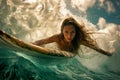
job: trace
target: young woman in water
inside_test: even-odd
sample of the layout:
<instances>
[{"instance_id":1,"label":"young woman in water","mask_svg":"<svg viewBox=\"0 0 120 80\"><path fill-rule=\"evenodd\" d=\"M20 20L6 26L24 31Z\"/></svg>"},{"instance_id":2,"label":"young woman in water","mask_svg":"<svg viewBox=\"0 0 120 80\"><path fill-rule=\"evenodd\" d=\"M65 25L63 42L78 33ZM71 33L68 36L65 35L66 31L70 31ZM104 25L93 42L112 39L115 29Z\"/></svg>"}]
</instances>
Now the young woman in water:
<instances>
[{"instance_id":1,"label":"young woman in water","mask_svg":"<svg viewBox=\"0 0 120 80\"><path fill-rule=\"evenodd\" d=\"M88 33L88 32L85 28L85 26L80 25L74 18L70 17L71 18L66 18L63 22L61 26L61 32L60 34L56 34L48 38L40 40L34 42L33 44L40 46L41 45L50 43L55 42L58 44L58 48L62 50L68 51L76 54L78 53L79 46L82 45L86 46L95 50L105 55L111 56L112 54L109 52L103 50L96 45L94 40L92 39Z\"/></svg>"}]
</instances>

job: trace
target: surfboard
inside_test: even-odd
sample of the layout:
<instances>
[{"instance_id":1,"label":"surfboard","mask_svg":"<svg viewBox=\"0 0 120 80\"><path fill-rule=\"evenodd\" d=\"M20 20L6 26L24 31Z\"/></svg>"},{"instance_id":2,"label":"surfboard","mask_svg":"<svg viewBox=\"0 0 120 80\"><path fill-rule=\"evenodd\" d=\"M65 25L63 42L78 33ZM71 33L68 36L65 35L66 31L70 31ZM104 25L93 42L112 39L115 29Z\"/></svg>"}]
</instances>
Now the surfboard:
<instances>
[{"instance_id":1,"label":"surfboard","mask_svg":"<svg viewBox=\"0 0 120 80\"><path fill-rule=\"evenodd\" d=\"M4 31L0 30L0 44L4 45L2 46L8 45L12 45L8 48L11 49L16 49L17 48L22 50L22 49L32 52L30 51L37 53L39 55L40 54L50 56L65 57L70 58L75 56L75 54L70 52L59 50L48 49L46 48L34 45L35 44L25 42L17 38L16 37L6 33Z\"/></svg>"}]
</instances>

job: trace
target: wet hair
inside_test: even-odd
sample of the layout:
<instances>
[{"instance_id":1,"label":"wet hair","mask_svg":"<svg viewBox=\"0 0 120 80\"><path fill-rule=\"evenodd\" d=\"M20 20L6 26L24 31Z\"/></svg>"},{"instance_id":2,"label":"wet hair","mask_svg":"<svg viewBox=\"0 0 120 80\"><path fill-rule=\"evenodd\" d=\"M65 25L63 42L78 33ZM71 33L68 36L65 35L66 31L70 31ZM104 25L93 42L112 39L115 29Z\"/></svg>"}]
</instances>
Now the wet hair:
<instances>
[{"instance_id":1,"label":"wet hair","mask_svg":"<svg viewBox=\"0 0 120 80\"><path fill-rule=\"evenodd\" d=\"M66 18L63 22L61 26L61 34L60 35L62 36L62 40L64 38L63 31L64 27L70 25L74 26L76 33L75 37L74 38L71 43L72 43L72 46L74 50L78 50L80 45L83 41L88 43L89 44L93 44L93 41L88 33L88 31L85 27L84 25L80 25L74 18L70 17L68 18Z\"/></svg>"}]
</instances>

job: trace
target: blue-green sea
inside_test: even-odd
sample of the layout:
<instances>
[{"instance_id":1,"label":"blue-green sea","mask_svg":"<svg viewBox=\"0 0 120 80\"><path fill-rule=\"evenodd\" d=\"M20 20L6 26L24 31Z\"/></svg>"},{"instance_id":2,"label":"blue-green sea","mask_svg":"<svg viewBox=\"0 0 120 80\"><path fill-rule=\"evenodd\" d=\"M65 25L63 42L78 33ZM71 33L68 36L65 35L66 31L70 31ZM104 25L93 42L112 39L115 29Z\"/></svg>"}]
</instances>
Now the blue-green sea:
<instances>
[{"instance_id":1,"label":"blue-green sea","mask_svg":"<svg viewBox=\"0 0 120 80\"><path fill-rule=\"evenodd\" d=\"M96 41L99 46L100 47L105 50L112 51L114 55L110 56L107 56L93 50L84 46L80 46L79 53L78 55L72 58L58 57L42 55L37 54L34 52L17 47L13 47L15 46L6 42L1 38L0 39L0 80L120 80L120 27L119 23L117 23L107 22L107 18L106 21L104 16L104 18L100 18L96 24L88 19L87 17L89 13L87 10L88 9L96 6L91 6L87 4L86 5L88 6L81 6L83 7L79 6L84 4L80 0L57 0L59 1L51 0L0 0L0 30L4 31L8 34L13 36L23 41L28 43L33 42L36 40L48 37L52 35L60 32L60 27L63 20L67 17L72 16L76 19L77 19L79 23L84 23L87 28L88 29L92 31L98 32L99 33L93 35L93 36L96 40ZM49 48L56 49L56 46L53 44L52 44L44 46ZM100 3L96 0L92 0L92 1L97 1L91 4L92 5ZM105 25L100 25L103 20L104 24ZM107 2L104 4L108 4L110 0ZM119 2L119 0L115 1ZM103 8L101 9L105 9L107 8ZM96 12L96 14L94 16L98 14ZM108 14L111 15L112 13ZM77 4L80 3L81 2L81 4ZM102 8L97 8L100 9Z\"/></svg>"}]
</instances>

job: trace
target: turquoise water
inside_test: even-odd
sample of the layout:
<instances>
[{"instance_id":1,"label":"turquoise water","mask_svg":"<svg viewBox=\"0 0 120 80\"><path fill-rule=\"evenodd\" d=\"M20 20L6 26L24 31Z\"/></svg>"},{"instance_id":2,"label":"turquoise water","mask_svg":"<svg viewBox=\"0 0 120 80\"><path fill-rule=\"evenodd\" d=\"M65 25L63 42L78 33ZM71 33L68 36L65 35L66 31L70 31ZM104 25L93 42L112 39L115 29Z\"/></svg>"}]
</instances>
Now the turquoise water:
<instances>
[{"instance_id":1,"label":"turquoise water","mask_svg":"<svg viewBox=\"0 0 120 80\"><path fill-rule=\"evenodd\" d=\"M60 58L56 59L55 57L51 58L42 58L42 56L30 55L29 56L30 52L27 56L27 51L26 53L22 53L24 52L18 50L17 52L8 49L4 47L2 48L0 48L0 80L119 80L120 78L120 72L115 72L114 70L110 70L107 66L103 65L102 66L102 71L96 70L94 71L89 69L84 66L75 58L71 58L67 60L68 59ZM64 59L64 61L61 61L61 59ZM94 66L98 64L95 64L91 66ZM91 64L93 63L90 63L87 65ZM53 60L51 60L52 58ZM54 64L53 63L54 60Z\"/></svg>"},{"instance_id":2,"label":"turquoise water","mask_svg":"<svg viewBox=\"0 0 120 80\"><path fill-rule=\"evenodd\" d=\"M89 30L94 30L97 32L101 32L106 34L95 34L94 37L99 40L97 40L98 45L102 48L106 50L109 50L114 52L113 56L109 57L101 54L91 49L81 46L82 52L79 49L79 53L80 54L75 57L71 58L65 58L49 56L39 55L31 51L27 51L18 47L16 48L15 46L7 44L4 40L0 39L0 80L120 80L120 36L119 25L113 23L109 24L106 19L106 24L107 28L99 30L97 28L100 24L97 25L93 24L87 20L87 16L88 16L84 11L82 12L78 6L80 6L80 5L76 3L79 3L72 0L62 0L57 1L53 0L0 0L0 30L2 30L9 34L14 36L21 40L29 43L30 42L47 37L60 32L60 27L61 23L66 17L71 16L75 17L80 23L84 22L86 26ZM45 46L51 48L57 47L52 44L48 45ZM74 5L70 2L73 1Z\"/></svg>"}]
</instances>

